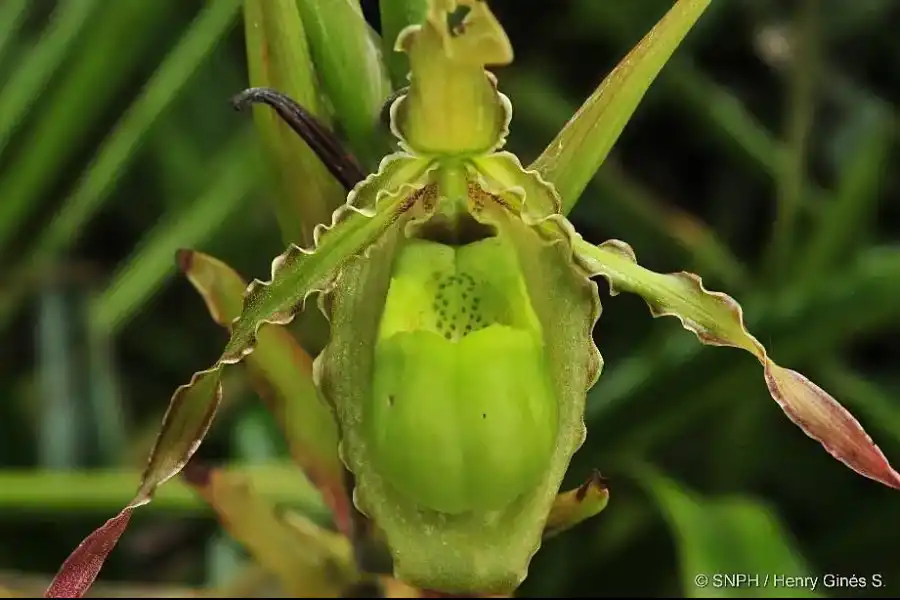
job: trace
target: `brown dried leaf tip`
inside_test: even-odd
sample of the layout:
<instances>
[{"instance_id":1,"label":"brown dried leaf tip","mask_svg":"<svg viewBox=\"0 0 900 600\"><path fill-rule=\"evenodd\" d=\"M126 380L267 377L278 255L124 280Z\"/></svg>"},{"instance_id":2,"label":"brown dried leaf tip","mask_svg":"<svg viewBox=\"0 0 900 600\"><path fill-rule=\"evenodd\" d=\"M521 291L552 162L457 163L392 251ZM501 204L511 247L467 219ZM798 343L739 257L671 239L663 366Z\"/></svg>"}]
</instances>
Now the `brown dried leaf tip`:
<instances>
[{"instance_id":1,"label":"brown dried leaf tip","mask_svg":"<svg viewBox=\"0 0 900 600\"><path fill-rule=\"evenodd\" d=\"M609 499L608 480L595 469L584 483L577 488L559 494L554 503L545 525L544 538L552 537L563 531L568 530L587 519L600 513L607 506Z\"/></svg>"}]
</instances>

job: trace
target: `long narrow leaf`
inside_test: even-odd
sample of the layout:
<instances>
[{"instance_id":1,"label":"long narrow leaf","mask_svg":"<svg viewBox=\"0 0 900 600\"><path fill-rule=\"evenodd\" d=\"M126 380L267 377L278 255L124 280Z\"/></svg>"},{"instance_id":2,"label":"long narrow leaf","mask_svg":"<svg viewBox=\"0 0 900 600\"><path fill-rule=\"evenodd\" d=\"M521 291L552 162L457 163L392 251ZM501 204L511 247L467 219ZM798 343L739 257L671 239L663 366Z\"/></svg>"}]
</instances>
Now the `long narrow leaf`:
<instances>
[{"instance_id":1,"label":"long narrow leaf","mask_svg":"<svg viewBox=\"0 0 900 600\"><path fill-rule=\"evenodd\" d=\"M837 189L818 217L817 225L811 239L800 255L796 272L804 285L826 276L829 269L851 250L854 243L859 243L865 225L873 220L880 198L881 185L885 180L887 161L898 119L887 108L871 101L861 107L859 113L863 121L860 127L860 137L852 152L847 152L846 161L839 173Z\"/></svg>"},{"instance_id":2,"label":"long narrow leaf","mask_svg":"<svg viewBox=\"0 0 900 600\"><path fill-rule=\"evenodd\" d=\"M630 52L605 79L563 129L529 168L537 170L547 181L555 185L563 201L563 213L569 212L619 137L649 87L695 23L709 5L711 0L679 0L657 24Z\"/></svg>"},{"instance_id":3,"label":"long narrow leaf","mask_svg":"<svg viewBox=\"0 0 900 600\"><path fill-rule=\"evenodd\" d=\"M92 17L99 2L95 0L68 0L54 10L51 22L44 34L33 50L27 54L0 90L0 153L1 155L13 131L71 49L73 43L82 32L87 21Z\"/></svg>"},{"instance_id":4,"label":"long narrow leaf","mask_svg":"<svg viewBox=\"0 0 900 600\"><path fill-rule=\"evenodd\" d=\"M164 0L148 3L136 0L105 3L100 19L87 30L87 41L70 60L72 67L64 72L62 80L54 86L54 92L48 100L45 111L36 119L23 148L15 154L0 179L0 258L4 258L12 239L23 221L35 213L47 200L43 196L55 181L64 164L77 150L80 141L103 113L104 109L139 64L135 59L153 40L155 28L163 23L173 0ZM129 31L128 35L120 35L122 31Z\"/></svg>"},{"instance_id":5,"label":"long narrow leaf","mask_svg":"<svg viewBox=\"0 0 900 600\"><path fill-rule=\"evenodd\" d=\"M83 594L94 580L107 555L122 533L133 510L150 502L158 487L181 472L203 441L221 402L223 370L239 363L255 349L259 329L266 324L286 325L302 310L308 295L325 289L346 262L373 243L386 227L396 222L405 201L424 186L422 178L426 176L427 161L398 154L382 162L381 169L361 183L350 195L347 204L335 211L330 228L323 225L316 229L314 247L307 250L294 245L272 262L272 279L266 283L256 280L246 290L241 316L232 323L231 336L219 359L208 369L195 373L188 384L180 386L172 396L135 497L120 514L95 532L73 553L50 587L53 593Z\"/></svg>"},{"instance_id":6,"label":"long narrow leaf","mask_svg":"<svg viewBox=\"0 0 900 600\"><path fill-rule=\"evenodd\" d=\"M813 122L815 103L815 84L818 74L819 59L817 51L821 8L819 0L800 0L795 11L794 28L797 32L788 93L785 130L786 152L779 168L776 190L776 212L772 227L771 238L767 249L768 269L775 278L783 277L789 272L800 207L808 185L808 170L809 138Z\"/></svg>"},{"instance_id":7,"label":"long narrow leaf","mask_svg":"<svg viewBox=\"0 0 900 600\"><path fill-rule=\"evenodd\" d=\"M112 333L120 329L166 280L174 276L177 272L172 258L179 248L200 246L213 234L242 206L261 179L262 167L256 155L252 153L253 139L245 129L223 150L210 171L211 177L208 187L200 196L164 220L150 232L133 254L120 268L107 288L94 302L91 311L92 326L97 330Z\"/></svg>"},{"instance_id":8,"label":"long narrow leaf","mask_svg":"<svg viewBox=\"0 0 900 600\"><path fill-rule=\"evenodd\" d=\"M10 45L26 16L29 5L29 0L7 0L0 5L0 65L7 56L7 51Z\"/></svg>"},{"instance_id":9,"label":"long narrow leaf","mask_svg":"<svg viewBox=\"0 0 900 600\"><path fill-rule=\"evenodd\" d=\"M316 225L327 222L330 213L345 200L345 192L309 146L267 106L254 106L253 116L275 180L279 183L272 199L284 242L309 246ZM244 0L243 11L250 87L268 87L287 95L326 125L330 125L330 117L322 104L304 27L296 0Z\"/></svg>"},{"instance_id":10,"label":"long narrow leaf","mask_svg":"<svg viewBox=\"0 0 900 600\"><path fill-rule=\"evenodd\" d=\"M666 67L670 76L659 79L659 84L665 88L660 97L672 98L693 114L696 125L704 130L703 134L713 137L723 150L746 160L749 165L774 178L784 153L783 145L755 116L736 94L710 78L701 68L683 56L673 56ZM593 36L599 34L613 39L618 44L629 44L631 36L637 31L638 24L628 17L630 11L622 11L617 4L590 0L578 0L578 11L586 16L585 25Z\"/></svg>"},{"instance_id":11,"label":"long narrow leaf","mask_svg":"<svg viewBox=\"0 0 900 600\"><path fill-rule=\"evenodd\" d=\"M379 132L379 115L382 104L392 91L382 59L382 50L374 33L364 19L358 0L299 0L298 3L315 65L325 92L334 108L335 116L349 142L349 147L364 164L375 167L388 148L387 141Z\"/></svg>"},{"instance_id":12,"label":"long narrow leaf","mask_svg":"<svg viewBox=\"0 0 900 600\"><path fill-rule=\"evenodd\" d=\"M135 484L141 474L139 470L130 468L114 468L71 471L10 469L0 471L0 509L9 512L25 510L52 511L66 511L78 515L118 510L133 497ZM305 477L299 476L295 465L290 461L265 463L224 469L239 472L260 496L275 504L292 507L322 525L329 523L329 514L317 491ZM169 515L201 515L208 512L205 505L182 479L176 478L160 489L153 502L146 510Z\"/></svg>"},{"instance_id":13,"label":"long narrow leaf","mask_svg":"<svg viewBox=\"0 0 900 600\"><path fill-rule=\"evenodd\" d=\"M141 143L156 120L172 103L197 69L222 39L236 20L241 0L222 0L207 5L161 64L138 97L104 143L90 167L38 240L31 260L40 262L51 257L70 244L107 197L121 173L134 157Z\"/></svg>"}]
</instances>

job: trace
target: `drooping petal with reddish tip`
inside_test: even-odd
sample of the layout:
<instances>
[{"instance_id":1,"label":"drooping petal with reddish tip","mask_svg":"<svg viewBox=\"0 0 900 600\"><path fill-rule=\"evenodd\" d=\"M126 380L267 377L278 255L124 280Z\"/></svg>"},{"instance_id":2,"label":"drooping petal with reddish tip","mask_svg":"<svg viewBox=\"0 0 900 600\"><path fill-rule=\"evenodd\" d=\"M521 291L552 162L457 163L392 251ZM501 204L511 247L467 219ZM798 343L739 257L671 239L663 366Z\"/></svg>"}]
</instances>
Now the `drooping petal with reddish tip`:
<instances>
[{"instance_id":1,"label":"drooping petal with reddish tip","mask_svg":"<svg viewBox=\"0 0 900 600\"><path fill-rule=\"evenodd\" d=\"M172 398L135 497L123 511L90 534L69 556L47 589L45 597L80 597L89 589L102 567L104 562L126 529L134 509L150 502L158 486L175 476L185 465L197 449L208 430L221 399L220 371L214 369L197 373L189 384L178 388Z\"/></svg>"},{"instance_id":2,"label":"drooping petal with reddish tip","mask_svg":"<svg viewBox=\"0 0 900 600\"><path fill-rule=\"evenodd\" d=\"M600 275L607 279L613 294L623 291L638 294L645 299L654 317L673 316L679 319L684 327L695 334L704 344L741 348L753 354L763 366L766 382L771 395L791 420L809 436L819 442L834 457L858 473L895 489L900 489L900 473L893 469L884 455L849 411L824 390L796 371L780 366L770 359L763 345L748 332L744 324L740 304L724 293L706 291L699 276L685 272L665 274L653 272L638 265L632 249L624 242L613 240L597 246L589 244L573 231L575 251L583 266L593 275Z\"/></svg>"},{"instance_id":3,"label":"drooping petal with reddish tip","mask_svg":"<svg viewBox=\"0 0 900 600\"><path fill-rule=\"evenodd\" d=\"M423 185L420 180L428 166L427 161L399 154L384 159L378 173L371 175L351 192L346 203L336 210L329 225L321 224L315 228L313 249L293 245L272 263L272 279L266 283L255 279L246 290L240 316L231 323L231 334L220 357L212 367L194 374L190 382L178 388L173 395L136 496L129 506L134 508L150 501L157 487L180 472L199 446L206 434L221 400L221 377L225 369L244 360L256 347L259 329L267 324L288 324L303 307L308 295L323 290L353 256L365 251L396 218L411 194ZM81 563L73 563L73 568L78 569ZM86 585L93 581L94 573Z\"/></svg>"},{"instance_id":4,"label":"drooping petal with reddish tip","mask_svg":"<svg viewBox=\"0 0 900 600\"><path fill-rule=\"evenodd\" d=\"M44 598L81 598L94 582L106 559L127 527L134 508L129 506L92 533L73 551L61 567L45 593Z\"/></svg>"},{"instance_id":5,"label":"drooping petal with reddish tip","mask_svg":"<svg viewBox=\"0 0 900 600\"><path fill-rule=\"evenodd\" d=\"M800 373L780 366L770 360L765 363L765 373L767 385L772 396L781 406L790 419L809 435L820 442L830 454L857 472L893 488L900 489L900 474L892 468L887 459L854 417L829 394L820 387Z\"/></svg>"}]
</instances>

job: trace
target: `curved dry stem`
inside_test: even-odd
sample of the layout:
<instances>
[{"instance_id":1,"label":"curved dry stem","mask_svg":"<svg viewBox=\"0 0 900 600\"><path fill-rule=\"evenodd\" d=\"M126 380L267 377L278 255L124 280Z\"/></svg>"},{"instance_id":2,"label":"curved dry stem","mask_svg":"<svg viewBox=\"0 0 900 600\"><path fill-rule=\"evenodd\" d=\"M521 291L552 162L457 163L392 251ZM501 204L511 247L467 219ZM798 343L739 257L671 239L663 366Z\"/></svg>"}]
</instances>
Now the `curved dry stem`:
<instances>
[{"instance_id":1,"label":"curved dry stem","mask_svg":"<svg viewBox=\"0 0 900 600\"><path fill-rule=\"evenodd\" d=\"M315 116L289 97L271 88L256 87L245 90L234 97L231 102L237 110L243 110L254 104L260 103L270 106L309 146L316 154L334 177L349 191L365 178L365 172L355 157L345 149L335 135L319 120Z\"/></svg>"}]
</instances>

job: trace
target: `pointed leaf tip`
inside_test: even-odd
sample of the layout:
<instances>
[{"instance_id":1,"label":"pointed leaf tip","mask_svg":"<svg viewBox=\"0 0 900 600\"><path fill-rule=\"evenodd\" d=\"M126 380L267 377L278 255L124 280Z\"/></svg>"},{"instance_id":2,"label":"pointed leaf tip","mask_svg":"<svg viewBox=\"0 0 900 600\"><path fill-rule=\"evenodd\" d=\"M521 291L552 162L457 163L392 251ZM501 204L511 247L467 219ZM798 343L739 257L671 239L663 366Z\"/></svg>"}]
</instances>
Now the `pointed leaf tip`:
<instances>
[{"instance_id":1,"label":"pointed leaf tip","mask_svg":"<svg viewBox=\"0 0 900 600\"><path fill-rule=\"evenodd\" d=\"M808 435L820 443L833 456L858 473L900 491L900 473L893 469L886 457L854 417L830 395L799 372L779 366L771 361L765 364L765 375L767 386L772 396L784 410L788 417Z\"/></svg>"},{"instance_id":2,"label":"pointed leaf tip","mask_svg":"<svg viewBox=\"0 0 900 600\"><path fill-rule=\"evenodd\" d=\"M649 88L691 29L711 3L711 0L678 0L643 39L618 63L555 138L528 169L537 171L557 188L562 199L565 214L570 211L619 138Z\"/></svg>"},{"instance_id":3,"label":"pointed leaf tip","mask_svg":"<svg viewBox=\"0 0 900 600\"><path fill-rule=\"evenodd\" d=\"M44 596L65 598L82 597L92 585L108 556L125 530L134 509L150 502L158 486L177 475L192 456L205 436L221 399L221 389L218 370L200 372L195 375L190 384L178 388L172 398L146 467L136 496L120 513L88 536L70 555L61 568Z\"/></svg>"},{"instance_id":4,"label":"pointed leaf tip","mask_svg":"<svg viewBox=\"0 0 900 600\"><path fill-rule=\"evenodd\" d=\"M546 539L565 531L598 514L608 505L609 497L608 480L601 475L599 471L594 470L591 475L583 484L576 488L559 494L554 502L546 524L543 536Z\"/></svg>"},{"instance_id":5,"label":"pointed leaf tip","mask_svg":"<svg viewBox=\"0 0 900 600\"><path fill-rule=\"evenodd\" d=\"M129 506L92 533L73 551L63 564L44 594L44 598L81 598L91 586L98 575L106 559L127 527L134 508Z\"/></svg>"},{"instance_id":6,"label":"pointed leaf tip","mask_svg":"<svg viewBox=\"0 0 900 600\"><path fill-rule=\"evenodd\" d=\"M685 272L662 274L645 269L637 264L634 253L628 244L615 239L595 247L576 236L575 247L582 264L590 273L607 278L613 294L623 290L644 297L653 317L674 316L704 344L740 348L753 354L762 364L769 393L791 420L835 458L859 474L895 489L900 489L900 473L893 469L884 455L852 414L825 391L798 372L781 367L769 358L763 345L749 333L744 324L740 305L731 297L721 292L710 292L704 288L701 278L694 274Z\"/></svg>"}]
</instances>

